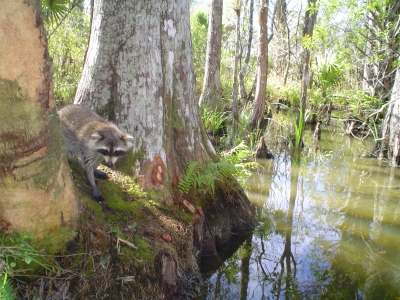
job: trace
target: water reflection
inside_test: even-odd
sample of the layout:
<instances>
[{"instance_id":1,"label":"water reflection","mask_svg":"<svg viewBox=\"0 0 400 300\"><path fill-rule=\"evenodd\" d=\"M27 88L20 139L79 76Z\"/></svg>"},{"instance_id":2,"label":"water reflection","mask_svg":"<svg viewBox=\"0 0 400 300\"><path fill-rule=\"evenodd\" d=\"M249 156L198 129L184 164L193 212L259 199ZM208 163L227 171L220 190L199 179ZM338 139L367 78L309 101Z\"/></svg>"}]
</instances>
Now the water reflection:
<instances>
[{"instance_id":1,"label":"water reflection","mask_svg":"<svg viewBox=\"0 0 400 300\"><path fill-rule=\"evenodd\" d=\"M292 166L290 174L290 189L289 206L287 214L287 227L285 231L285 235L284 250L281 257L279 261L280 267L280 273L278 279L276 291L277 289L277 297L278 299L281 295L283 289L285 292L285 299L290 299L290 295L294 295L297 290L296 282L291 279L296 278L296 270L297 264L291 248L292 242L293 216L294 209L297 196L297 189L299 170L298 166L299 164L298 157L292 159ZM278 265L276 265L274 271L277 269Z\"/></svg>"},{"instance_id":2,"label":"water reflection","mask_svg":"<svg viewBox=\"0 0 400 300\"><path fill-rule=\"evenodd\" d=\"M205 267L204 299L395 299L400 297L400 178L398 169L389 167L365 156L374 144L332 134L326 137L317 145L313 145L311 138L305 143L312 146L304 150L299 165L293 163L291 157L283 152L275 156L275 160L261 161L263 168L256 170L248 182L248 196L255 206L257 219L262 223L253 234L237 238L233 244L222 251L221 260L217 266Z\"/></svg>"}]
</instances>

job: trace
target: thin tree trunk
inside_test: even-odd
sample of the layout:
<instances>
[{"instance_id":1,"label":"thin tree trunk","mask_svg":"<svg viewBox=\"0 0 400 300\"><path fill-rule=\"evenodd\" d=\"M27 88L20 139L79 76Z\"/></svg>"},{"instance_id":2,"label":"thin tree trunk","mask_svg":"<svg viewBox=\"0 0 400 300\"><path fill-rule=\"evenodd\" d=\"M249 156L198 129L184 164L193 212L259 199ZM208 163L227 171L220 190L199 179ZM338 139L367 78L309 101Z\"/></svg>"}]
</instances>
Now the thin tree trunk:
<instances>
[{"instance_id":1,"label":"thin tree trunk","mask_svg":"<svg viewBox=\"0 0 400 300\"><path fill-rule=\"evenodd\" d=\"M309 85L310 79L310 74L309 70L310 64L310 51L308 48L304 48L303 52L302 65L301 97L300 102L301 107L300 107L303 118L305 114L306 103L307 97L307 90ZM303 33L303 38L312 38L314 26L316 21L317 15L317 11L310 15L310 12L307 8L306 10ZM308 7L315 4L317 0L308 0Z\"/></svg>"},{"instance_id":2,"label":"thin tree trunk","mask_svg":"<svg viewBox=\"0 0 400 300\"><path fill-rule=\"evenodd\" d=\"M364 90L369 90L371 96L375 96L376 92L375 91L374 78L373 65L370 61L373 55L372 50L372 45L371 40L367 40L366 42L365 51L365 58L366 60L364 64L363 80L363 84L362 85ZM365 14L367 15L366 19L368 19L368 26L372 31L373 25L373 19L370 11Z\"/></svg>"},{"instance_id":3,"label":"thin tree trunk","mask_svg":"<svg viewBox=\"0 0 400 300\"><path fill-rule=\"evenodd\" d=\"M254 100L253 94L254 94L256 89L257 83L257 74L255 74L255 78L254 79L253 84L247 96L246 103L247 104L249 102Z\"/></svg>"},{"instance_id":4,"label":"thin tree trunk","mask_svg":"<svg viewBox=\"0 0 400 300\"><path fill-rule=\"evenodd\" d=\"M64 142L59 129L57 114L54 107L54 98L50 68L51 64L47 48L47 42L44 32L40 1L30 1L17 0L0 2L0 13L1 35L4 42L0 51L0 93L2 97L0 101L0 209L1 231L6 232L33 232L36 238L41 238L63 226L73 225L79 213L78 205L65 154ZM65 242L71 237L65 236Z\"/></svg>"},{"instance_id":5,"label":"thin tree trunk","mask_svg":"<svg viewBox=\"0 0 400 300\"><path fill-rule=\"evenodd\" d=\"M288 22L287 15L285 15L285 24L287 32L287 54L288 52L287 61L287 66L285 70L284 81L284 85L286 85L290 68L291 52L292 51L290 41L290 28Z\"/></svg>"},{"instance_id":6,"label":"thin tree trunk","mask_svg":"<svg viewBox=\"0 0 400 300\"><path fill-rule=\"evenodd\" d=\"M254 4L254 0L250 0L249 17L248 41L247 44L246 54L245 58L244 63L239 73L239 90L240 98L243 100L247 100L247 94L244 81L244 78L248 68L250 58L252 41L253 33L253 20Z\"/></svg>"},{"instance_id":7,"label":"thin tree trunk","mask_svg":"<svg viewBox=\"0 0 400 300\"><path fill-rule=\"evenodd\" d=\"M262 0L260 4L259 15L259 24L260 28L259 32L258 45L257 70L257 81L253 112L249 124L249 130L251 131L258 127L263 118L265 108L266 96L266 90L268 67L268 31L267 26L268 10L269 0Z\"/></svg>"},{"instance_id":8,"label":"thin tree trunk","mask_svg":"<svg viewBox=\"0 0 400 300\"><path fill-rule=\"evenodd\" d=\"M301 19L302 5L301 3L297 18L296 29L294 35L296 37L298 36L300 25ZM295 48L294 52L297 53L299 53L299 39L296 38L295 41ZM296 71L297 77L300 78L301 78L301 71L302 71L301 67L300 67L297 74L297 69ZM300 45L301 47L301 42Z\"/></svg>"},{"instance_id":9,"label":"thin tree trunk","mask_svg":"<svg viewBox=\"0 0 400 300\"><path fill-rule=\"evenodd\" d=\"M236 29L235 52L234 67L233 78L232 101L232 132L230 144L232 145L235 144L235 141L238 128L238 121L239 117L238 106L238 67L239 63L240 43L240 8L241 10L240 4L236 4L239 5L235 9L237 19L236 24Z\"/></svg>"},{"instance_id":10,"label":"thin tree trunk","mask_svg":"<svg viewBox=\"0 0 400 300\"><path fill-rule=\"evenodd\" d=\"M207 37L206 61L203 88L199 101L199 106L213 109L221 107L220 96L221 98L220 79L221 48L222 30L222 24L223 2L222 0L212 0L209 13L209 21Z\"/></svg>"}]
</instances>

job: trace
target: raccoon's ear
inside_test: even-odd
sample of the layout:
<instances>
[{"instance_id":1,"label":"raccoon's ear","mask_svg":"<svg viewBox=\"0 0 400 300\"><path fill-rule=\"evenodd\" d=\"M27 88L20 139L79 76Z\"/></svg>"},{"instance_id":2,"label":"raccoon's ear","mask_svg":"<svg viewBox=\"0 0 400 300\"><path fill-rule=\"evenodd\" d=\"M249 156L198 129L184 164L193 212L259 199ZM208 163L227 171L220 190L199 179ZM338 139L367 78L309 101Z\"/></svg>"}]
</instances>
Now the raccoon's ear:
<instances>
[{"instance_id":1,"label":"raccoon's ear","mask_svg":"<svg viewBox=\"0 0 400 300\"><path fill-rule=\"evenodd\" d=\"M120 138L125 141L125 142L129 148L132 147L133 147L133 138L134 140L133 136L131 136L127 134L124 135Z\"/></svg>"},{"instance_id":2,"label":"raccoon's ear","mask_svg":"<svg viewBox=\"0 0 400 300\"><path fill-rule=\"evenodd\" d=\"M98 133L100 132L96 132L91 135L92 139L98 141L102 139L103 138L101 134Z\"/></svg>"}]
</instances>

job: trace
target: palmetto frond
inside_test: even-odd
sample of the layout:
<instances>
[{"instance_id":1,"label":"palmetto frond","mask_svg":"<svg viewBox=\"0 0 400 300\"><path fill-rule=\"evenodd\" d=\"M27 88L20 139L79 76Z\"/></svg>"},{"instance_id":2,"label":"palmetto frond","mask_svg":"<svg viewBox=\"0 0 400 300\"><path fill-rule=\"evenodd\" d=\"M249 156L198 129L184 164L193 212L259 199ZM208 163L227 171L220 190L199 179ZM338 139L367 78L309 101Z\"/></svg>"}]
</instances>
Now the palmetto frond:
<instances>
[{"instance_id":1,"label":"palmetto frond","mask_svg":"<svg viewBox=\"0 0 400 300\"><path fill-rule=\"evenodd\" d=\"M342 77L342 69L340 64L339 64L336 52L331 50L327 50L324 55L317 58L317 72L316 72L318 83L323 89L325 89L338 83Z\"/></svg>"},{"instance_id":2,"label":"palmetto frond","mask_svg":"<svg viewBox=\"0 0 400 300\"><path fill-rule=\"evenodd\" d=\"M69 0L42 0L43 17L47 22L52 21L57 21L59 20L68 12L69 8Z\"/></svg>"}]
</instances>

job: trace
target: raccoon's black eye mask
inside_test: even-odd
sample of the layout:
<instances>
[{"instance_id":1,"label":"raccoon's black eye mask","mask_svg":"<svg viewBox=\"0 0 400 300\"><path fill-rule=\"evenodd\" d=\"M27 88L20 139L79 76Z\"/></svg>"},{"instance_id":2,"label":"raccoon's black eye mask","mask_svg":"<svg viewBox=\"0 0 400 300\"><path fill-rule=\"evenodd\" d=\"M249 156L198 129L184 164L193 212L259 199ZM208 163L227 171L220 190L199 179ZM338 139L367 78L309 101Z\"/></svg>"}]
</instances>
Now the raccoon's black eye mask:
<instances>
[{"instance_id":1,"label":"raccoon's black eye mask","mask_svg":"<svg viewBox=\"0 0 400 300\"><path fill-rule=\"evenodd\" d=\"M110 152L108 150L104 149L99 149L96 151L105 156L109 156L110 154ZM125 154L125 152L121 150L119 150L115 151L112 155L112 156L117 157L121 156Z\"/></svg>"},{"instance_id":2,"label":"raccoon's black eye mask","mask_svg":"<svg viewBox=\"0 0 400 300\"><path fill-rule=\"evenodd\" d=\"M117 157L121 156L125 154L125 152L121 150L118 150L114 152L113 155L113 156Z\"/></svg>"},{"instance_id":3,"label":"raccoon's black eye mask","mask_svg":"<svg viewBox=\"0 0 400 300\"><path fill-rule=\"evenodd\" d=\"M96 151L105 156L107 156L109 155L109 151L105 149L99 149Z\"/></svg>"}]
</instances>

